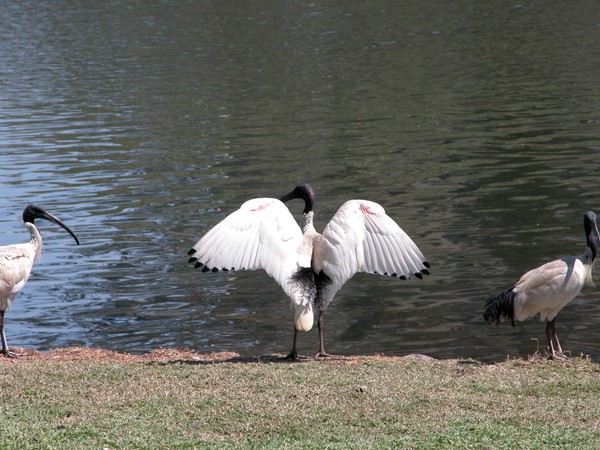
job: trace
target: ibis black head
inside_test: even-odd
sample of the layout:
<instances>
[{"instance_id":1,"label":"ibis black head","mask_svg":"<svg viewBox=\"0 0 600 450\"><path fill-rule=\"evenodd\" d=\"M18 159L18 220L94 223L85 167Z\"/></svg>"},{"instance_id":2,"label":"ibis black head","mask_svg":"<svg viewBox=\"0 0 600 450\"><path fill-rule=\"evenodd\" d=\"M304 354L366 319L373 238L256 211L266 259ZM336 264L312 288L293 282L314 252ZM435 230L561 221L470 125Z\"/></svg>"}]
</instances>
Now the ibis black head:
<instances>
[{"instance_id":1,"label":"ibis black head","mask_svg":"<svg viewBox=\"0 0 600 450\"><path fill-rule=\"evenodd\" d=\"M29 204L23 212L23 221L33 224L35 219L44 219L52 222L58 225L67 231L74 239L79 246L79 240L71 230L59 219L53 215L46 211L40 207L33 204Z\"/></svg>"},{"instance_id":2,"label":"ibis black head","mask_svg":"<svg viewBox=\"0 0 600 450\"><path fill-rule=\"evenodd\" d=\"M600 244L600 234L598 229L596 220L597 220L596 214L592 211L587 211L584 216L584 225L588 248L592 251L592 260L594 260L596 256L597 252L597 245Z\"/></svg>"},{"instance_id":3,"label":"ibis black head","mask_svg":"<svg viewBox=\"0 0 600 450\"><path fill-rule=\"evenodd\" d=\"M285 202L294 199L302 199L305 203L305 207L303 213L306 214L312 211L315 197L315 193L311 186L305 183L299 184L289 193L280 198L280 201Z\"/></svg>"}]
</instances>

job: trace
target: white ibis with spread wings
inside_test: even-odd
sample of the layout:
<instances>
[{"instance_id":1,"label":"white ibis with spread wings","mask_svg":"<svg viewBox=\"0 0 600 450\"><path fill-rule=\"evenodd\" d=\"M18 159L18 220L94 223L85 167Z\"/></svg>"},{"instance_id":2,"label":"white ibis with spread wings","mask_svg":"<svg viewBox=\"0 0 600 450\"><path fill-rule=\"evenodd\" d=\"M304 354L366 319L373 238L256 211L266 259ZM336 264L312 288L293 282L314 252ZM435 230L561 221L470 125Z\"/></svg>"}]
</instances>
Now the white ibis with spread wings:
<instances>
[{"instance_id":1,"label":"white ibis with spread wings","mask_svg":"<svg viewBox=\"0 0 600 450\"><path fill-rule=\"evenodd\" d=\"M415 243L385 212L380 204L365 200L350 200L342 205L320 235L313 226L314 190L307 184L301 184L288 194L280 198L257 198L248 201L205 234L188 253L191 264L205 272L263 269L278 282L290 298L295 311L293 346L288 358L297 359L296 340L298 331L310 331L314 322L313 307L319 310L319 356L325 356L323 318L324 311L345 282L358 272L372 273L405 279L413 275L419 278L428 273L429 264ZM295 198L305 201L300 227L284 203Z\"/></svg>"}]
</instances>

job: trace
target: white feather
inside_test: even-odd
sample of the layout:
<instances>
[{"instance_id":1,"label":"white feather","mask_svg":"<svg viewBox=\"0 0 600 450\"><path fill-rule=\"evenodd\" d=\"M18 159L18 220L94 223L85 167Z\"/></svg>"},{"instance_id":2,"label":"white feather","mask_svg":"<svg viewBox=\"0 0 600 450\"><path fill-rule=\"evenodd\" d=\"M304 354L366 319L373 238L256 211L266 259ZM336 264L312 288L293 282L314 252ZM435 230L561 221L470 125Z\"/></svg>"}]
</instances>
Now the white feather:
<instances>
[{"instance_id":1,"label":"white feather","mask_svg":"<svg viewBox=\"0 0 600 450\"><path fill-rule=\"evenodd\" d=\"M320 307L324 309L347 280L358 272L375 273L400 277L409 277L425 269L425 258L411 238L385 212L384 208L377 203L365 200L349 200L341 206L315 242L313 265L316 274L321 271L331 279L331 284L325 286L320 297Z\"/></svg>"},{"instance_id":2,"label":"white feather","mask_svg":"<svg viewBox=\"0 0 600 450\"><path fill-rule=\"evenodd\" d=\"M0 310L4 311L10 308L15 297L22 290L29 278L34 263L39 257L41 250L41 237L36 227L32 224L26 223L27 228L30 230L31 236L30 242L5 246L0 247Z\"/></svg>"},{"instance_id":3,"label":"white feather","mask_svg":"<svg viewBox=\"0 0 600 450\"><path fill-rule=\"evenodd\" d=\"M271 198L260 198L247 201L236 211L232 213L203 236L193 247L196 251L192 256L210 269L245 270L263 269L280 284L295 306L305 306L312 300L302 295L293 277L299 269L310 266L312 245L307 246L300 228L286 206L281 201Z\"/></svg>"},{"instance_id":4,"label":"white feather","mask_svg":"<svg viewBox=\"0 0 600 450\"><path fill-rule=\"evenodd\" d=\"M540 321L553 320L561 309L579 294L581 290L586 284L586 280L590 279L589 273L592 269L591 264L585 264L585 254L577 257L569 257L549 262L524 274L515 285L513 290L516 295L514 305L515 318L521 321L540 312Z\"/></svg>"}]
</instances>

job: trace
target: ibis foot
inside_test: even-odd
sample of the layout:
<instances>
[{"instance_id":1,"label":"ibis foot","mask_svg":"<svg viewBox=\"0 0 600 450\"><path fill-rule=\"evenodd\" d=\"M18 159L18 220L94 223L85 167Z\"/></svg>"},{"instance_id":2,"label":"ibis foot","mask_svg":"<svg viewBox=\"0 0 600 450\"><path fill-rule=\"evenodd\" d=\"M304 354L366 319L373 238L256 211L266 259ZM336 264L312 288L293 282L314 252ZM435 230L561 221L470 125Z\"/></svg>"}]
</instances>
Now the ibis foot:
<instances>
[{"instance_id":1,"label":"ibis foot","mask_svg":"<svg viewBox=\"0 0 600 450\"><path fill-rule=\"evenodd\" d=\"M289 360L296 361L298 358L299 357L297 352L295 351L293 351L281 359L285 360Z\"/></svg>"},{"instance_id":2,"label":"ibis foot","mask_svg":"<svg viewBox=\"0 0 600 450\"><path fill-rule=\"evenodd\" d=\"M287 355L283 357L282 356L282 360L293 361L299 361L306 360L309 358L301 356L296 352L294 350Z\"/></svg>"},{"instance_id":3,"label":"ibis foot","mask_svg":"<svg viewBox=\"0 0 600 450\"><path fill-rule=\"evenodd\" d=\"M6 357L11 358L17 358L27 356L26 354L15 353L7 350L2 350L0 353L4 354Z\"/></svg>"},{"instance_id":4,"label":"ibis foot","mask_svg":"<svg viewBox=\"0 0 600 450\"><path fill-rule=\"evenodd\" d=\"M346 357L342 355L331 354L324 352L319 352L315 355L315 359L325 358L338 359L345 359Z\"/></svg>"},{"instance_id":5,"label":"ibis foot","mask_svg":"<svg viewBox=\"0 0 600 450\"><path fill-rule=\"evenodd\" d=\"M562 352L555 352L554 354L550 354L548 358L548 359L556 361L570 361L570 358Z\"/></svg>"}]
</instances>

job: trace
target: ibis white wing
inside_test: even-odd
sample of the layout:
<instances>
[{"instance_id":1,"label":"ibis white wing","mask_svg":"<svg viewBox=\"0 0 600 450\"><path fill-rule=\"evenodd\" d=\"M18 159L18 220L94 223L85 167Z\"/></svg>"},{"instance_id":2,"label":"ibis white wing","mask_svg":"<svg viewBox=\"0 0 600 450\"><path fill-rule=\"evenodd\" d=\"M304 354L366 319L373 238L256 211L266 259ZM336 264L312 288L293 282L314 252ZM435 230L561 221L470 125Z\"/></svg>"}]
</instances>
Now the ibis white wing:
<instances>
[{"instance_id":1,"label":"ibis white wing","mask_svg":"<svg viewBox=\"0 0 600 450\"><path fill-rule=\"evenodd\" d=\"M236 211L232 213L203 236L193 247L190 253L196 262L195 267L202 267L202 271L235 270L252 270L262 268L279 283L287 294L292 297L296 292L293 275L302 267L310 267L311 256L309 248L308 254L299 251L303 240L302 232L288 208L278 199L268 198L259 198L247 201Z\"/></svg>"},{"instance_id":2,"label":"ibis white wing","mask_svg":"<svg viewBox=\"0 0 600 450\"><path fill-rule=\"evenodd\" d=\"M315 244L315 254L313 266L317 275L322 271L327 278L321 278L321 293L319 301L321 307L326 307L345 282L357 272L366 272L405 278L415 275L421 278L421 273L426 273L429 266L419 248L397 223L386 214L384 208L377 203L365 200L350 200L343 204L325 228L322 235Z\"/></svg>"},{"instance_id":3,"label":"ibis white wing","mask_svg":"<svg viewBox=\"0 0 600 450\"><path fill-rule=\"evenodd\" d=\"M563 307L577 296L586 283L586 272L592 268L587 266L583 262L585 255L578 257L569 257L552 261L529 271L523 275L515 285L513 290L517 295L515 300L514 309L515 319L523 320L540 312L540 321L552 320Z\"/></svg>"},{"instance_id":4,"label":"ibis white wing","mask_svg":"<svg viewBox=\"0 0 600 450\"><path fill-rule=\"evenodd\" d=\"M5 310L10 307L13 299L25 285L30 275L35 256L35 252L32 246L28 244L17 244L13 245L0 247L0 309Z\"/></svg>"}]
</instances>

